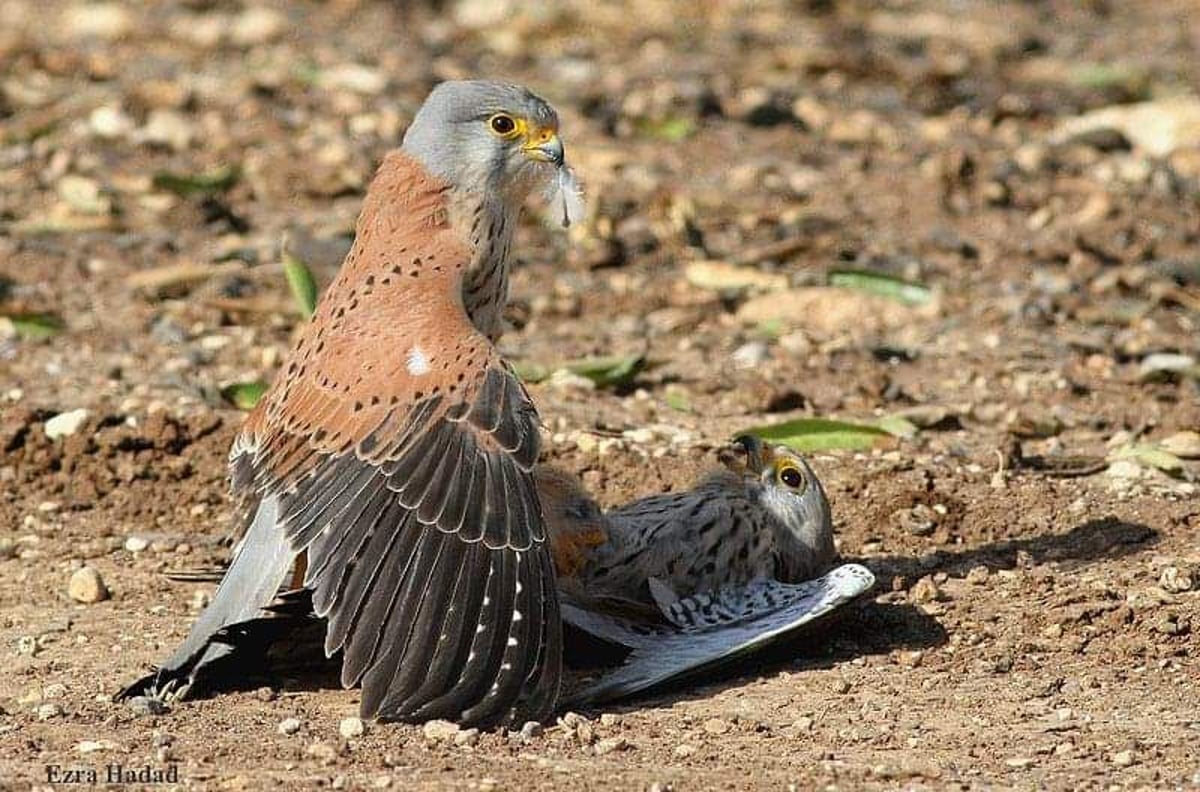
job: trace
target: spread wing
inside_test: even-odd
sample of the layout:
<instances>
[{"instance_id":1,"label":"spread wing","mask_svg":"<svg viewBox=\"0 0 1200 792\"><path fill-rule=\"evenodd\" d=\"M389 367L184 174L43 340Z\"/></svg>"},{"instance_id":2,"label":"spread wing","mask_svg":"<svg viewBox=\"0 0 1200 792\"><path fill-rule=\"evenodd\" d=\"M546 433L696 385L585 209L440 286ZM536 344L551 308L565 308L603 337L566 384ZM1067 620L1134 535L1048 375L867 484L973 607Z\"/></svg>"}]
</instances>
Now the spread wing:
<instances>
[{"instance_id":1,"label":"spread wing","mask_svg":"<svg viewBox=\"0 0 1200 792\"><path fill-rule=\"evenodd\" d=\"M649 625L616 618L563 602L563 617L569 624L607 641L633 649L622 665L577 694L567 705L599 703L621 698L686 679L738 662L776 643L787 640L827 619L834 611L870 591L876 580L871 572L858 564L844 564L819 578L794 585L761 578L744 586L728 586L716 592L677 600L664 610L669 625Z\"/></svg>"},{"instance_id":2,"label":"spread wing","mask_svg":"<svg viewBox=\"0 0 1200 792\"><path fill-rule=\"evenodd\" d=\"M230 455L235 493L278 499L277 527L294 552L306 551L305 586L312 590L315 613L327 619L326 652L343 651L342 684L363 685L363 715L408 721L441 718L481 725L546 717L556 700L561 666L561 634L553 567L532 472L539 450L537 414L524 388L466 316L458 291L468 254L447 228L440 187L402 155L386 161L370 191L359 225L356 243L297 346L285 372L249 418Z\"/></svg>"}]
</instances>

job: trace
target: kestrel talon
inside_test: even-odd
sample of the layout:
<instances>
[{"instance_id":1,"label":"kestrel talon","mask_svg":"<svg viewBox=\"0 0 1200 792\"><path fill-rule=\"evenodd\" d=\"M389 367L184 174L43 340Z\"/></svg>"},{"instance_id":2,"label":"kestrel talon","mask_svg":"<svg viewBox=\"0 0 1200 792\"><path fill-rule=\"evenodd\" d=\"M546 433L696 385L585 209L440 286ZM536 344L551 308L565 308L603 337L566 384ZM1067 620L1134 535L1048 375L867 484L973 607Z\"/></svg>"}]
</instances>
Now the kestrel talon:
<instances>
[{"instance_id":1,"label":"kestrel talon","mask_svg":"<svg viewBox=\"0 0 1200 792\"><path fill-rule=\"evenodd\" d=\"M315 613L326 620L325 652L342 652L342 685L361 685L363 716L414 721L439 718L480 725L543 719L552 712L558 695L562 646L554 567L532 471L539 452L538 415L522 385L492 345L501 332L514 232L522 204L533 191L563 182L564 157L556 113L547 102L520 86L481 81L443 82L425 100L398 150L386 156L367 192L351 251L293 350L284 370L246 421L229 456L233 493L247 505L246 534L212 601L179 648L158 671L127 690L130 694L173 685L186 689L207 666L231 650L220 638L232 626L261 616L283 588L302 587L310 592Z\"/></svg>"}]
</instances>

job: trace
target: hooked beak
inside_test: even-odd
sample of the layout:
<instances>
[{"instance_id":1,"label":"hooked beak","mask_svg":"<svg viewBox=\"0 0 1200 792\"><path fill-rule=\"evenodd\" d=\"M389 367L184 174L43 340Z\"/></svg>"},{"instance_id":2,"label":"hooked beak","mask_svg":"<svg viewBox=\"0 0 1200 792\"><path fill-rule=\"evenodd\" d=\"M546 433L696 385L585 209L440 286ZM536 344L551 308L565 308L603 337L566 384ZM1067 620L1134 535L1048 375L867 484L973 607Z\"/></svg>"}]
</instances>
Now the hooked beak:
<instances>
[{"instance_id":1,"label":"hooked beak","mask_svg":"<svg viewBox=\"0 0 1200 792\"><path fill-rule=\"evenodd\" d=\"M733 440L735 444L741 446L746 455L748 469L757 475L762 473L770 463L773 455L769 446L757 437L750 435L740 435Z\"/></svg>"},{"instance_id":2,"label":"hooked beak","mask_svg":"<svg viewBox=\"0 0 1200 792\"><path fill-rule=\"evenodd\" d=\"M526 156L535 161L552 163L557 167L562 167L565 160L565 154L563 145L555 130L548 127L532 130L527 137L522 149Z\"/></svg>"}]
</instances>

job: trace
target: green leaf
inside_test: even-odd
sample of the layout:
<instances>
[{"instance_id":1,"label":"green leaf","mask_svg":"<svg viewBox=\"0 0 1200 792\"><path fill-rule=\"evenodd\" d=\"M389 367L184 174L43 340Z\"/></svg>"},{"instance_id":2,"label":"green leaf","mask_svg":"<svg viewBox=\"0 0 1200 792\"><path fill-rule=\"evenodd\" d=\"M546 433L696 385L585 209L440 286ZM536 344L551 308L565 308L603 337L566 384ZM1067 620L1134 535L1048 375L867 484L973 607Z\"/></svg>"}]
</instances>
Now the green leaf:
<instances>
[{"instance_id":1,"label":"green leaf","mask_svg":"<svg viewBox=\"0 0 1200 792\"><path fill-rule=\"evenodd\" d=\"M53 314L45 313L14 313L0 315L9 320L19 337L26 340L42 340L52 337L65 330L65 324L61 318Z\"/></svg>"},{"instance_id":2,"label":"green leaf","mask_svg":"<svg viewBox=\"0 0 1200 792\"><path fill-rule=\"evenodd\" d=\"M918 305L926 303L932 298L932 291L925 285L905 281L885 274L859 270L837 270L829 273L829 284L835 287L851 289L884 297L910 305Z\"/></svg>"},{"instance_id":3,"label":"green leaf","mask_svg":"<svg viewBox=\"0 0 1200 792\"><path fill-rule=\"evenodd\" d=\"M1130 64L1083 63L1078 65L1069 72L1068 81L1084 89L1103 91L1101 90L1120 89L1135 97L1147 97L1150 91L1151 83L1150 75L1146 70Z\"/></svg>"},{"instance_id":4,"label":"green leaf","mask_svg":"<svg viewBox=\"0 0 1200 792\"><path fill-rule=\"evenodd\" d=\"M191 174L163 171L154 174L152 182L155 188L166 190L185 197L223 192L231 188L237 181L240 175L239 169L234 166L225 166L203 173Z\"/></svg>"},{"instance_id":5,"label":"green leaf","mask_svg":"<svg viewBox=\"0 0 1200 792\"><path fill-rule=\"evenodd\" d=\"M891 438L891 434L880 427L820 418L803 418L779 424L750 428L743 433L754 435L764 440L779 443L801 452L836 449L857 450L867 450Z\"/></svg>"},{"instance_id":6,"label":"green leaf","mask_svg":"<svg viewBox=\"0 0 1200 792\"><path fill-rule=\"evenodd\" d=\"M511 364L514 371L521 380L527 383L538 383L544 381L549 378L552 372L550 368L535 362L529 361L521 361Z\"/></svg>"},{"instance_id":7,"label":"green leaf","mask_svg":"<svg viewBox=\"0 0 1200 792\"><path fill-rule=\"evenodd\" d=\"M261 381L249 381L251 382L234 383L221 389L221 395L234 406L242 410L252 410L264 394L269 386Z\"/></svg>"},{"instance_id":8,"label":"green leaf","mask_svg":"<svg viewBox=\"0 0 1200 792\"><path fill-rule=\"evenodd\" d=\"M573 373L591 380L599 387L610 387L630 382L644 366L645 362L644 354L622 357L615 356L590 358L565 363L562 367Z\"/></svg>"},{"instance_id":9,"label":"green leaf","mask_svg":"<svg viewBox=\"0 0 1200 792\"><path fill-rule=\"evenodd\" d=\"M1182 460L1177 456L1163 449L1156 444L1130 444L1116 449L1109 457L1110 461L1120 459L1130 459L1144 466L1152 467L1162 471L1171 476L1180 476L1183 472L1184 466Z\"/></svg>"},{"instance_id":10,"label":"green leaf","mask_svg":"<svg viewBox=\"0 0 1200 792\"><path fill-rule=\"evenodd\" d=\"M693 409L686 393L679 389L673 388L669 388L664 395L664 400L667 405L673 409L682 412L692 412Z\"/></svg>"},{"instance_id":11,"label":"green leaf","mask_svg":"<svg viewBox=\"0 0 1200 792\"><path fill-rule=\"evenodd\" d=\"M285 251L283 255L283 260L285 275L293 297L302 314L307 318L311 318L315 311L319 293L317 285L310 270L306 264Z\"/></svg>"},{"instance_id":12,"label":"green leaf","mask_svg":"<svg viewBox=\"0 0 1200 792\"><path fill-rule=\"evenodd\" d=\"M643 136L667 142L678 142L684 140L695 132L696 124L692 119L685 117L670 117L659 120L643 120L636 124L638 132Z\"/></svg>"},{"instance_id":13,"label":"green leaf","mask_svg":"<svg viewBox=\"0 0 1200 792\"><path fill-rule=\"evenodd\" d=\"M895 415L882 417L877 423L878 427L893 436L906 439L910 439L916 436L919 430L918 426L911 421L901 416Z\"/></svg>"},{"instance_id":14,"label":"green leaf","mask_svg":"<svg viewBox=\"0 0 1200 792\"><path fill-rule=\"evenodd\" d=\"M781 337L787 328L782 319L775 317L761 321L755 326L754 331L755 335L765 340L776 340Z\"/></svg>"}]
</instances>

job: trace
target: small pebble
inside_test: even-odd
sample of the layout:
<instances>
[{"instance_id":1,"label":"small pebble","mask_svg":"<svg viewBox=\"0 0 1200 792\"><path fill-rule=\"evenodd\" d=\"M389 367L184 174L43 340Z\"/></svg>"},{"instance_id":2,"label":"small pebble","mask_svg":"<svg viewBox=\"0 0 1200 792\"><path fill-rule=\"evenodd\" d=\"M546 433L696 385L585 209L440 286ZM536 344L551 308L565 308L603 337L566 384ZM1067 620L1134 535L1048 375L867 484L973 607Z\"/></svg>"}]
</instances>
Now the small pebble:
<instances>
[{"instance_id":1,"label":"small pebble","mask_svg":"<svg viewBox=\"0 0 1200 792\"><path fill-rule=\"evenodd\" d=\"M929 603L939 601L945 599L945 595L930 576L925 576L918 580L912 587L909 593L909 599L915 603Z\"/></svg>"},{"instance_id":2,"label":"small pebble","mask_svg":"<svg viewBox=\"0 0 1200 792\"><path fill-rule=\"evenodd\" d=\"M540 736L543 734L543 725L535 721L527 721L522 727L520 731L521 736L526 742Z\"/></svg>"},{"instance_id":3,"label":"small pebble","mask_svg":"<svg viewBox=\"0 0 1200 792\"><path fill-rule=\"evenodd\" d=\"M608 727L614 726L620 723L621 719L619 714L613 713L602 713L599 718L601 725Z\"/></svg>"},{"instance_id":4,"label":"small pebble","mask_svg":"<svg viewBox=\"0 0 1200 792\"><path fill-rule=\"evenodd\" d=\"M617 751L622 751L629 747L629 744L625 737L619 736L601 740L596 743L594 747L596 755L603 755Z\"/></svg>"},{"instance_id":5,"label":"small pebble","mask_svg":"<svg viewBox=\"0 0 1200 792\"><path fill-rule=\"evenodd\" d=\"M480 732L478 728L470 728L460 731L454 738L454 744L457 746L474 746L478 744L480 737Z\"/></svg>"},{"instance_id":6,"label":"small pebble","mask_svg":"<svg viewBox=\"0 0 1200 792\"><path fill-rule=\"evenodd\" d=\"M160 700L156 698L144 696L137 696L132 698L128 702L128 706L131 711L140 716L157 716L166 712L168 707Z\"/></svg>"},{"instance_id":7,"label":"small pebble","mask_svg":"<svg viewBox=\"0 0 1200 792\"><path fill-rule=\"evenodd\" d=\"M364 722L359 717L348 717L341 720L339 724L339 733L343 738L350 739L360 737L364 734L365 730Z\"/></svg>"},{"instance_id":8,"label":"small pebble","mask_svg":"<svg viewBox=\"0 0 1200 792\"><path fill-rule=\"evenodd\" d=\"M150 543L146 538L138 536L129 536L125 541L124 546L125 550L135 553L143 551L149 547Z\"/></svg>"},{"instance_id":9,"label":"small pebble","mask_svg":"<svg viewBox=\"0 0 1200 792\"><path fill-rule=\"evenodd\" d=\"M300 720L294 717L290 717L281 721L278 725L277 730L280 734L287 735L292 735L298 732L302 725Z\"/></svg>"},{"instance_id":10,"label":"small pebble","mask_svg":"<svg viewBox=\"0 0 1200 792\"><path fill-rule=\"evenodd\" d=\"M1167 566L1162 570L1159 580L1159 585L1165 590L1172 593L1180 593L1189 591L1193 588L1194 582L1191 576L1187 573L1174 566Z\"/></svg>"},{"instance_id":11,"label":"small pebble","mask_svg":"<svg viewBox=\"0 0 1200 792\"><path fill-rule=\"evenodd\" d=\"M45 721L63 714L63 709L58 704L48 703L37 706L36 714L38 721Z\"/></svg>"},{"instance_id":12,"label":"small pebble","mask_svg":"<svg viewBox=\"0 0 1200 792\"><path fill-rule=\"evenodd\" d=\"M1112 763L1120 767L1128 767L1134 764L1135 758L1132 750L1127 749L1115 753L1110 756Z\"/></svg>"},{"instance_id":13,"label":"small pebble","mask_svg":"<svg viewBox=\"0 0 1200 792\"><path fill-rule=\"evenodd\" d=\"M75 572L71 577L68 584L68 595L75 601L86 604L92 604L108 599L109 592L99 572L92 567L84 566Z\"/></svg>"},{"instance_id":14,"label":"small pebble","mask_svg":"<svg viewBox=\"0 0 1200 792\"><path fill-rule=\"evenodd\" d=\"M307 746L305 750L306 754L326 764L333 762L336 758L338 752L336 747L327 742L316 742Z\"/></svg>"},{"instance_id":15,"label":"small pebble","mask_svg":"<svg viewBox=\"0 0 1200 792\"><path fill-rule=\"evenodd\" d=\"M704 731L711 734L715 734L719 735L728 733L732 729L732 724L728 721L721 718L710 718L704 721L703 726Z\"/></svg>"},{"instance_id":16,"label":"small pebble","mask_svg":"<svg viewBox=\"0 0 1200 792\"><path fill-rule=\"evenodd\" d=\"M99 740L82 740L77 745L77 750L81 753L93 753L112 749L116 746L109 741Z\"/></svg>"},{"instance_id":17,"label":"small pebble","mask_svg":"<svg viewBox=\"0 0 1200 792\"><path fill-rule=\"evenodd\" d=\"M434 745L453 742L461 730L458 725L444 720L433 720L425 723L422 730L426 742Z\"/></svg>"},{"instance_id":18,"label":"small pebble","mask_svg":"<svg viewBox=\"0 0 1200 792\"><path fill-rule=\"evenodd\" d=\"M981 585L987 582L990 576L990 571L988 567L984 565L977 565L967 573L966 578L967 582L977 585Z\"/></svg>"}]
</instances>

